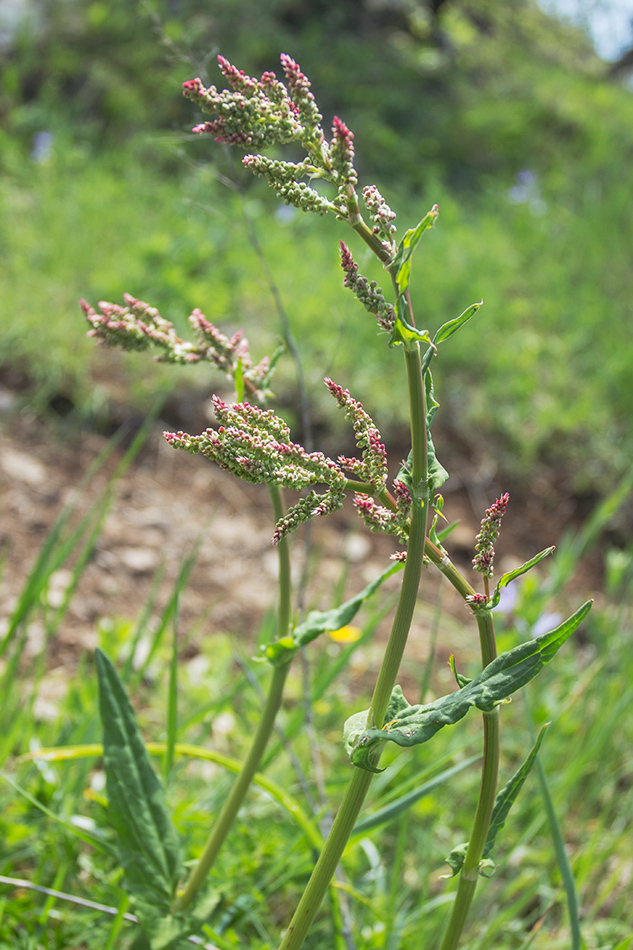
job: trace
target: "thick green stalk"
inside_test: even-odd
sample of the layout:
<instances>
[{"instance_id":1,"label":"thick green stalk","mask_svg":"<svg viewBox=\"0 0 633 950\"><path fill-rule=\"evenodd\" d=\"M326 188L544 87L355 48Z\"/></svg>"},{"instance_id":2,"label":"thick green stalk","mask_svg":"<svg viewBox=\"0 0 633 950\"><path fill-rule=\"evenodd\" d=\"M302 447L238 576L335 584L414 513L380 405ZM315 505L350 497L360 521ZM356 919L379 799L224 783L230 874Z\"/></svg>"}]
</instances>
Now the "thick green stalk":
<instances>
[{"instance_id":1,"label":"thick green stalk","mask_svg":"<svg viewBox=\"0 0 633 950\"><path fill-rule=\"evenodd\" d=\"M354 827L371 781L372 773L359 769L354 769L347 789L319 858L289 926L279 946L279 950L298 950L303 944L321 904ZM368 718L368 724L383 723L409 634L419 587L424 551L428 509L428 502L423 505L415 501L413 505L407 554L400 595L389 638L372 698ZM426 415L419 348L406 352L410 407L413 460L412 471L413 485L426 486L427 472L426 464L427 456Z\"/></svg>"},{"instance_id":2,"label":"thick green stalk","mask_svg":"<svg viewBox=\"0 0 633 950\"><path fill-rule=\"evenodd\" d=\"M442 941L439 950L455 950L459 942L475 892L478 876L478 871L489 829L496 792L499 760L499 712L498 707L491 712L483 713L484 745L482 775L479 798L469 845L460 875L458 886L448 925ZM487 666L497 655L493 620L490 611L482 611L476 615L479 631L483 667Z\"/></svg>"},{"instance_id":3,"label":"thick green stalk","mask_svg":"<svg viewBox=\"0 0 633 950\"><path fill-rule=\"evenodd\" d=\"M185 888L175 901L175 909L182 910L190 904L204 882L231 828L260 764L265 749L274 727L276 716L280 706L289 665L274 667L271 681L262 715L248 754L221 811L214 824L201 855L188 880ZM284 537L277 546L279 567L278 638L286 636L290 620L291 574L288 541ZM279 520L284 514L281 490L278 486L269 486L275 519Z\"/></svg>"}]
</instances>

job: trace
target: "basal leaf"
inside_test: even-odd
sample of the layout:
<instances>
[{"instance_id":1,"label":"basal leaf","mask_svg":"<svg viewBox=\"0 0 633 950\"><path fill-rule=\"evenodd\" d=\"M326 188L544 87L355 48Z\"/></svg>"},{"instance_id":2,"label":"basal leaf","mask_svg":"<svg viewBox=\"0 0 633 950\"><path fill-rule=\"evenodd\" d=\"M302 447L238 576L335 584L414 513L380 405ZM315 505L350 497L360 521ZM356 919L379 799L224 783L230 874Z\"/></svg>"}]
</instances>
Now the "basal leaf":
<instances>
[{"instance_id":1,"label":"basal leaf","mask_svg":"<svg viewBox=\"0 0 633 950\"><path fill-rule=\"evenodd\" d=\"M470 306L459 316L449 321L440 327L433 338L433 343L437 345L447 339L463 326L477 311L483 304L483 300Z\"/></svg>"},{"instance_id":2,"label":"basal leaf","mask_svg":"<svg viewBox=\"0 0 633 950\"><path fill-rule=\"evenodd\" d=\"M134 713L122 683L111 661L101 650L96 650L96 662L99 686L100 712L103 729L103 745L110 818L117 833L119 857L124 870L127 890L135 903L142 923L167 917L182 869L180 846L165 800L162 785L153 769L137 725Z\"/></svg>"},{"instance_id":3,"label":"basal leaf","mask_svg":"<svg viewBox=\"0 0 633 950\"><path fill-rule=\"evenodd\" d=\"M527 562L515 569L502 575L497 584L490 601L490 607L493 608L498 605L500 598L501 590L516 578L527 572L533 567L554 551L556 547L552 546L542 551Z\"/></svg>"},{"instance_id":4,"label":"basal leaf","mask_svg":"<svg viewBox=\"0 0 633 950\"><path fill-rule=\"evenodd\" d=\"M463 718L472 707L488 712L534 678L545 664L549 662L567 639L586 617L592 604L589 600L573 616L544 636L527 641L496 658L472 681L460 689L425 705L410 706L398 714L397 720L386 723L382 729L374 727L368 728L358 735L350 756L353 763L360 767L374 769L377 761L376 749L383 741L391 741L401 746L412 746L426 742L445 726L454 724Z\"/></svg>"}]
</instances>

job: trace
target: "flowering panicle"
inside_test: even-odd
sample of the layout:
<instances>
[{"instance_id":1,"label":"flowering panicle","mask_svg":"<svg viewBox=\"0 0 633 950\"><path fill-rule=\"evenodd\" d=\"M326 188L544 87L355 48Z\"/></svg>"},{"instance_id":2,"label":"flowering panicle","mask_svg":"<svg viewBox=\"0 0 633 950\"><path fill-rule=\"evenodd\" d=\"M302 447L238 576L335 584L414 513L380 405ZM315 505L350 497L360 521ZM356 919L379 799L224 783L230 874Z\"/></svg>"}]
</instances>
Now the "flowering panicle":
<instances>
[{"instance_id":1,"label":"flowering panicle","mask_svg":"<svg viewBox=\"0 0 633 950\"><path fill-rule=\"evenodd\" d=\"M345 416L352 421L357 445L362 451L362 459L350 458L340 456L338 460L341 466L364 481L369 482L378 493L385 487L388 473L386 449L381 440L380 432L360 402L352 398L348 390L344 389L327 377L324 381L326 386L341 408L345 409Z\"/></svg>"},{"instance_id":2,"label":"flowering panicle","mask_svg":"<svg viewBox=\"0 0 633 950\"><path fill-rule=\"evenodd\" d=\"M300 142L314 160L320 157L324 134L319 124L321 119L309 88L310 84L297 65L290 57L282 56L282 64L289 82L289 89L271 72L265 72L259 80L249 77L220 56L217 61L232 89L219 91L215 85L205 88L199 77L183 83L183 93L214 118L195 127L194 131L213 135L218 142L246 147L264 148L276 144L287 144L294 141Z\"/></svg>"},{"instance_id":3,"label":"flowering panicle","mask_svg":"<svg viewBox=\"0 0 633 950\"><path fill-rule=\"evenodd\" d=\"M502 518L506 511L509 500L509 493L505 493L488 508L482 521L480 531L476 538L476 554L473 560L474 570L486 577L493 577L494 543L498 537Z\"/></svg>"},{"instance_id":4,"label":"flowering panicle","mask_svg":"<svg viewBox=\"0 0 633 950\"><path fill-rule=\"evenodd\" d=\"M91 328L87 336L94 337L101 345L118 346L128 350L142 350L154 345L163 351L154 359L158 361L180 364L208 361L233 380L236 374L240 362L244 379L260 400L266 398L268 391L263 386L270 372L270 361L267 357L254 366L250 358L248 342L241 330L229 338L223 334L196 308L189 317L189 322L195 332L198 342L194 343L178 336L172 323L161 316L158 310L128 294L124 294L125 306L103 301L99 302L101 313L96 312L84 299L80 303L86 319Z\"/></svg>"},{"instance_id":5,"label":"flowering panicle","mask_svg":"<svg viewBox=\"0 0 633 950\"><path fill-rule=\"evenodd\" d=\"M311 491L288 511L287 515L278 521L273 537L273 544L278 544L280 540L301 524L315 517L326 515L340 509L343 505L345 494L344 490L338 491L334 489L322 494Z\"/></svg>"},{"instance_id":6,"label":"flowering panicle","mask_svg":"<svg viewBox=\"0 0 633 950\"><path fill-rule=\"evenodd\" d=\"M393 222L397 216L388 205L376 186L370 185L363 188L363 199L374 226L373 231L381 240L389 245L395 250L395 237L396 227Z\"/></svg>"},{"instance_id":7,"label":"flowering panicle","mask_svg":"<svg viewBox=\"0 0 633 950\"><path fill-rule=\"evenodd\" d=\"M353 163L354 157L353 134L341 119L335 116L333 120L332 133L332 138L330 146L330 160L335 180L344 185L354 186L358 180L356 171Z\"/></svg>"},{"instance_id":8,"label":"flowering panicle","mask_svg":"<svg viewBox=\"0 0 633 950\"><path fill-rule=\"evenodd\" d=\"M379 531L398 537L401 541L406 543L409 533L409 523L412 500L410 491L402 481L395 479L393 483L393 491L396 501L396 510L392 511L381 505L373 497L358 493L354 497L354 505L366 525L374 532Z\"/></svg>"},{"instance_id":9,"label":"flowering panicle","mask_svg":"<svg viewBox=\"0 0 633 950\"><path fill-rule=\"evenodd\" d=\"M367 311L375 315L381 328L391 333L395 327L396 317L395 310L392 304L387 302L380 287L378 287L376 281L369 281L363 276L358 273L358 266L355 262L350 251L342 240L340 244L341 252L341 264L345 275L343 285L349 288L363 305Z\"/></svg>"},{"instance_id":10,"label":"flowering panicle","mask_svg":"<svg viewBox=\"0 0 633 950\"><path fill-rule=\"evenodd\" d=\"M276 160L272 160L260 155L247 155L243 160L243 164L259 176L265 178L273 189L278 197L287 204L294 206L301 210L315 212L319 215L323 215L330 211L339 215L344 213L344 209L340 206L321 195L304 181L299 180L302 175L309 175L314 169L309 160L298 164Z\"/></svg>"},{"instance_id":11,"label":"flowering panicle","mask_svg":"<svg viewBox=\"0 0 633 950\"><path fill-rule=\"evenodd\" d=\"M326 491L320 495L314 492L299 502L278 525L275 536L276 541L294 527L311 517L327 513L342 506L347 479L343 471L335 462L319 452L308 453L302 446L290 441L290 431L286 423L270 410L264 410L245 402L231 405L214 396L213 401L214 412L220 425L218 429L208 429L198 437L181 432L163 434L172 446L194 454L200 453L213 460L222 468L251 483L277 485L300 491L318 484L327 485Z\"/></svg>"},{"instance_id":12,"label":"flowering panicle","mask_svg":"<svg viewBox=\"0 0 633 950\"><path fill-rule=\"evenodd\" d=\"M196 126L193 131L212 134L219 142L260 150L276 144L299 143L307 152L307 160L300 163L269 160L258 154L247 155L243 163L260 176L264 177L282 200L301 209L323 214L330 210L342 219L352 215L356 221L359 215L358 200L355 190L357 175L354 165L353 134L339 117L334 117L331 142L327 142L320 124L322 120L307 78L292 58L282 53L281 60L287 84L280 82L272 72L265 72L259 81L238 70L222 57L217 58L231 89L219 90L214 86L205 89L199 77L183 83L183 93L212 115L211 119ZM337 194L331 201L321 195L303 179L319 178L334 185Z\"/></svg>"},{"instance_id":13,"label":"flowering panicle","mask_svg":"<svg viewBox=\"0 0 633 950\"><path fill-rule=\"evenodd\" d=\"M303 126L308 130L312 130L315 135L315 143L321 143L323 136L320 127L322 117L318 110L314 96L311 91L311 83L302 71L299 65L287 54L281 54L280 59L287 81L289 92Z\"/></svg>"}]
</instances>

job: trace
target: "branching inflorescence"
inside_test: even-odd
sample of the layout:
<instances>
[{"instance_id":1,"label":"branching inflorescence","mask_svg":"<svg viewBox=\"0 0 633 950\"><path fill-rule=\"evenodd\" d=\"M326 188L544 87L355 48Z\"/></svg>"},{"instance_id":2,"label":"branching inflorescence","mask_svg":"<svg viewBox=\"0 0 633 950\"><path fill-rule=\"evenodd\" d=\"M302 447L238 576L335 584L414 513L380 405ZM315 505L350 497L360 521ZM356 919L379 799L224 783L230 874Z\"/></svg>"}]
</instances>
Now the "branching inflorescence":
<instances>
[{"instance_id":1,"label":"branching inflorescence","mask_svg":"<svg viewBox=\"0 0 633 950\"><path fill-rule=\"evenodd\" d=\"M267 356L255 366L251 361L248 342L240 329L230 339L224 335L196 308L189 317L189 322L198 339L197 344L181 338L177 335L173 324L161 316L157 309L125 293L124 298L127 307L104 301L99 302L101 313L96 312L85 300L80 302L86 319L91 328L87 334L106 346L118 346L127 350L144 350L154 346L163 351L154 358L158 361L179 364L189 364L208 361L233 380L240 366L243 377L249 388L262 401L268 396L266 384L271 372L271 361Z\"/></svg>"}]
</instances>

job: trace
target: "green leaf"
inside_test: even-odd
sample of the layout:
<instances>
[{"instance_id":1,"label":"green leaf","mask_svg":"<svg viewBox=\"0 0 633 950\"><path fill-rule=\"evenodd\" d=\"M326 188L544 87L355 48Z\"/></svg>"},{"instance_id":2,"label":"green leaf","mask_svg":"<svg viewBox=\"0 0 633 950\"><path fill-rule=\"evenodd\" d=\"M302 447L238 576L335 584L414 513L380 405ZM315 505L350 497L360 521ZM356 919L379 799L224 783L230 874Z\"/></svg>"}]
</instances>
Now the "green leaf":
<instances>
[{"instance_id":1,"label":"green leaf","mask_svg":"<svg viewBox=\"0 0 633 950\"><path fill-rule=\"evenodd\" d=\"M495 842L497 834L504 826L508 813L516 800L525 780L533 765L541 744L548 724L544 724L527 758L510 780L496 795L491 821L478 872L485 877L490 876L489 872L494 870L494 862L489 857ZM453 870L451 874L443 877L454 877L461 871L469 844L466 842L455 847L445 860Z\"/></svg>"},{"instance_id":2,"label":"green leaf","mask_svg":"<svg viewBox=\"0 0 633 950\"><path fill-rule=\"evenodd\" d=\"M352 761L357 767L374 769L379 755L377 749L383 741L391 741L403 747L421 744L427 741L445 726L454 724L463 718L473 706L487 713L536 676L545 664L549 662L567 639L586 617L593 603L588 600L572 617L544 636L530 640L497 657L474 679L462 688L428 704L411 706L399 713L395 721L387 722L383 728L370 727L359 733L349 755Z\"/></svg>"},{"instance_id":3,"label":"green leaf","mask_svg":"<svg viewBox=\"0 0 633 950\"><path fill-rule=\"evenodd\" d=\"M489 606L493 608L498 605L502 588L506 587L511 581L525 573L554 551L556 547L552 546L542 551L527 562L515 569L502 575L498 582L491 598Z\"/></svg>"},{"instance_id":4,"label":"green leaf","mask_svg":"<svg viewBox=\"0 0 633 950\"><path fill-rule=\"evenodd\" d=\"M405 294L400 294L397 299L396 304L396 320L389 343L390 347L397 345L403 345L409 347L420 342L424 342L430 344L433 351L434 349L428 330L419 330L410 324L407 319L408 309L408 302Z\"/></svg>"},{"instance_id":5,"label":"green leaf","mask_svg":"<svg viewBox=\"0 0 633 950\"><path fill-rule=\"evenodd\" d=\"M443 485L450 475L437 459L433 440L431 434L431 427L439 405L435 398L431 372L427 369L424 378L427 411L426 415L427 437L428 475L429 490L432 494Z\"/></svg>"},{"instance_id":6,"label":"green leaf","mask_svg":"<svg viewBox=\"0 0 633 950\"><path fill-rule=\"evenodd\" d=\"M310 611L304 622L296 627L292 635L272 642L264 647L264 657L274 665L284 665L289 662L299 649L311 642L327 630L335 631L349 624L353 619L364 602L375 593L385 580L403 568L403 563L397 563L392 565L356 595L338 607L327 611Z\"/></svg>"},{"instance_id":7,"label":"green leaf","mask_svg":"<svg viewBox=\"0 0 633 950\"><path fill-rule=\"evenodd\" d=\"M509 781L496 795L491 821L483 853L483 857L488 857L492 850L497 834L503 827L508 814L518 795L534 763L549 723L545 723L542 727L536 740L526 759Z\"/></svg>"},{"instance_id":8,"label":"green leaf","mask_svg":"<svg viewBox=\"0 0 633 950\"><path fill-rule=\"evenodd\" d=\"M409 229L404 235L395 255L393 264L397 267L396 279L400 293L404 293L409 284L412 255L419 242L424 231L432 227L439 213L439 207L435 204L414 229Z\"/></svg>"},{"instance_id":9,"label":"green leaf","mask_svg":"<svg viewBox=\"0 0 633 950\"><path fill-rule=\"evenodd\" d=\"M103 728L103 745L110 818L118 836L119 859L124 870L126 887L136 906L138 915L148 933L154 930L164 932L171 927L168 916L182 868L180 845L166 805L162 786L152 767L137 725L134 713L122 683L112 663L100 649L95 654L99 686L100 712ZM155 946L169 946L169 942L159 943Z\"/></svg>"},{"instance_id":10,"label":"green leaf","mask_svg":"<svg viewBox=\"0 0 633 950\"><path fill-rule=\"evenodd\" d=\"M463 326L477 311L483 304L483 300L470 306L459 316L449 321L440 327L433 338L433 343L437 345L447 339Z\"/></svg>"},{"instance_id":11,"label":"green leaf","mask_svg":"<svg viewBox=\"0 0 633 950\"><path fill-rule=\"evenodd\" d=\"M373 713L372 708L352 715L344 724L343 737L345 751L351 759L355 748L373 719ZM408 704L400 686L396 685L392 692L385 716L385 722L387 726L392 722L396 721L401 713L409 708ZM381 750L376 746L372 755L367 758L363 767L367 770L377 773L383 770L377 768L377 762L380 756Z\"/></svg>"},{"instance_id":12,"label":"green leaf","mask_svg":"<svg viewBox=\"0 0 633 950\"><path fill-rule=\"evenodd\" d=\"M455 680L457 684L460 689L466 686L473 680L461 674L457 671L455 659L454 655L451 654L449 660L449 664Z\"/></svg>"}]
</instances>

